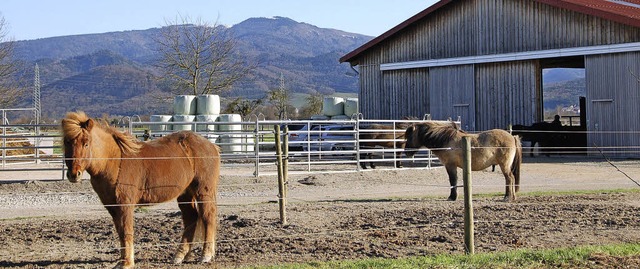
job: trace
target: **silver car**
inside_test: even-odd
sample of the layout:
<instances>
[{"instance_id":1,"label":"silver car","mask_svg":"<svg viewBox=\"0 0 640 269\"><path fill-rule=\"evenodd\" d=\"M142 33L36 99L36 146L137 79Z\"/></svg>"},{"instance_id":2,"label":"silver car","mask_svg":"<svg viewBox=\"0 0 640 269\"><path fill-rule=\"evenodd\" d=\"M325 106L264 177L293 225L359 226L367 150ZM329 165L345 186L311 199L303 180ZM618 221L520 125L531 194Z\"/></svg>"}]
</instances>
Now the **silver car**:
<instances>
[{"instance_id":1,"label":"silver car","mask_svg":"<svg viewBox=\"0 0 640 269\"><path fill-rule=\"evenodd\" d=\"M302 150L305 151L327 151L350 150L355 150L355 132L354 125L340 124L338 125L321 125L313 127L310 132L300 135L297 140L301 142Z\"/></svg>"}]
</instances>

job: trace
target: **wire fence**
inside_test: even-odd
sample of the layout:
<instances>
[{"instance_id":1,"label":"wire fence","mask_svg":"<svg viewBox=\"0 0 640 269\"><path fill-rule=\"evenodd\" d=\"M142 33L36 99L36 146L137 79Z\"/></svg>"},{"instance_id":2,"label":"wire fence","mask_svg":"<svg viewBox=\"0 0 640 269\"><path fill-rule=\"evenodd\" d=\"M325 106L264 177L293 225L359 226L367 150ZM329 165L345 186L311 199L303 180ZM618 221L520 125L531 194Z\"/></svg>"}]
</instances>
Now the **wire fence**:
<instances>
[{"instance_id":1,"label":"wire fence","mask_svg":"<svg viewBox=\"0 0 640 269\"><path fill-rule=\"evenodd\" d=\"M256 234L225 236L224 232L234 228L226 224L225 215L221 216L222 226L217 244L222 246L237 244L296 240L323 237L361 237L365 240L381 240L394 232L423 232L440 227L461 232L461 203L451 205L439 199L421 198L425 195L442 195L450 189L445 172L427 151L422 152L429 160L399 159L420 168L419 176L438 178L433 180L415 180L416 172L408 168L399 169L395 167L395 151L382 150L378 162L388 165L388 169L360 169L358 163L360 152L355 141L332 139L316 140L317 150L311 149L313 140L308 140L305 148L291 155L290 164L302 167L296 180L301 181L321 177L318 182L297 183L289 191L294 226L305 226L303 212L308 204L319 207L327 213L334 213L349 219L353 213L367 215L367 212L335 212L330 205L356 203L362 207L377 203L401 203L407 201L426 204L432 203L447 209L430 212L436 214L446 212L445 216L438 219L421 220L415 216L408 215L387 225L363 223L354 227L299 228L293 230L271 225L261 230L274 229L277 233L260 236ZM637 240L640 233L640 205L626 200L621 200L613 213L606 213L617 200L611 199L589 201L566 209L568 201L538 200L510 203L497 203L481 199L476 202L477 213L474 221L478 226L503 227L511 234L523 227L547 226L546 233L555 234L558 225L572 227L578 224L592 226L588 231L594 234L617 233L631 235L628 240ZM521 189L546 191L573 190L623 189L637 194L640 160L615 158L621 151L635 153L639 147L585 147L570 152L561 147L523 147L523 149L549 153L550 157L541 156L528 158L523 171L551 162L556 163L552 170L536 174L535 178L522 179ZM12 225L28 222L32 210L54 212L55 219L65 220L67 216L88 217L100 211L105 216L104 206L92 190L41 193L37 192L4 193L0 190L1 211L23 210L25 215L14 215L2 222ZM220 182L218 203L222 214L261 210L268 210L271 214L257 221L273 222L277 210L269 203L278 199L276 183L246 179L238 183ZM107 254L114 259L120 249L114 236L107 242L79 242L69 239L38 241L43 245L34 251L31 244L0 250L0 256L9 257L15 261L37 261L43 259L55 259L79 252L93 252ZM221 169L238 171L236 167L244 167L256 174L270 175L266 167L275 165L270 155L267 162L255 153L251 155L224 155L222 160L230 163ZM487 170L474 183L474 189L486 194L504 191L500 173ZM173 248L178 246L178 237L168 239L136 242L136 248L141 250ZM590 172L584 174L585 180L561 178L568 172L560 174L553 169L567 169L579 174L581 169ZM324 182L318 171L343 175L345 171L362 173L352 176L343 176ZM390 212L402 211L402 206L389 209L378 209L370 218L386 216L398 218ZM133 204L128 206L159 206L159 211L178 212L173 201L170 208L155 203ZM539 214L514 214L495 219L488 215L504 211L522 212L530 210ZM352 142L354 149L344 148L322 151L325 144L334 145ZM478 231L479 242L486 244L481 238L495 236L486 227ZM254 148L265 148L269 139L254 137ZM327 135L312 128L308 131L299 131L309 137ZM354 124L354 131L338 130L332 134L352 134L357 137L366 131L357 132ZM329 184L353 188L348 191L333 191ZM177 223L179 218L151 214L152 218L171 219ZM431 243L421 245L408 245L404 248L419 250ZM459 243L457 239L435 237L427 240L453 241ZM592 210L586 214L574 215L571 210ZM304 191L322 187L330 193ZM256 155L260 158L256 163L246 164L240 160L255 160ZM52 251L41 252L48 244ZM566 215L551 214L554 209ZM142 212L136 220L147 218ZM416 209L405 213L421 213ZM41 165L48 159L41 156ZM249 225L249 230L261 225ZM310 163L319 168L309 169ZM385 177L397 177L386 181ZM347 211L354 208L344 206ZM251 131L242 134L256 133Z\"/></svg>"}]
</instances>

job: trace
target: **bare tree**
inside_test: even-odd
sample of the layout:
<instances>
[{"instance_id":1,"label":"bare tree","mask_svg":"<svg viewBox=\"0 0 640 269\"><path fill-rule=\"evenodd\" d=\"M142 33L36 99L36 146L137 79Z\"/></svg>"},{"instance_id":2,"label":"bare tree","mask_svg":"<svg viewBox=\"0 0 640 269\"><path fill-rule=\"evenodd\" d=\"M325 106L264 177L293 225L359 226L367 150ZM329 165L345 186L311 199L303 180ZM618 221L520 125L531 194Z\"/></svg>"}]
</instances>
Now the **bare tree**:
<instances>
[{"instance_id":1,"label":"bare tree","mask_svg":"<svg viewBox=\"0 0 640 269\"><path fill-rule=\"evenodd\" d=\"M15 79L15 74L18 68L18 62L13 58L14 41L8 37L8 25L3 16L0 15L0 97L0 108L6 108L15 104L15 103L22 93L22 89L18 85L16 77Z\"/></svg>"},{"instance_id":2,"label":"bare tree","mask_svg":"<svg viewBox=\"0 0 640 269\"><path fill-rule=\"evenodd\" d=\"M318 115L322 112L323 100L323 95L317 92L314 93L306 97L306 104L303 108L302 106L301 116L307 118L309 118L314 115Z\"/></svg>"},{"instance_id":3,"label":"bare tree","mask_svg":"<svg viewBox=\"0 0 640 269\"><path fill-rule=\"evenodd\" d=\"M238 97L226 106L228 107L222 113L231 114L240 114L244 118L256 110L263 103L263 99L249 100L245 99L242 97Z\"/></svg>"},{"instance_id":4,"label":"bare tree","mask_svg":"<svg viewBox=\"0 0 640 269\"><path fill-rule=\"evenodd\" d=\"M231 86L253 68L235 54L236 44L235 40L227 28L216 23L211 24L199 19L193 20L189 17L180 16L174 21L166 21L166 26L162 28L161 35L158 39L158 48L161 55L160 66L165 72L166 77L173 83L172 88L172 94L221 94L231 89Z\"/></svg>"}]
</instances>

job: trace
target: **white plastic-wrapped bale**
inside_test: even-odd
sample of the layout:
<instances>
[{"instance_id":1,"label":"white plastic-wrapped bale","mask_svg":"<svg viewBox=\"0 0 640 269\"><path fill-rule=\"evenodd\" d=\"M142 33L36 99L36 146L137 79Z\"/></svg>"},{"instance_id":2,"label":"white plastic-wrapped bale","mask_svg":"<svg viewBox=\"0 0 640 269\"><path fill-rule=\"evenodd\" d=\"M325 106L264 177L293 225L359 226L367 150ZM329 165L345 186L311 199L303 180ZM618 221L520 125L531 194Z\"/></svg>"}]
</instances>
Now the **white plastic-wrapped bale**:
<instances>
[{"instance_id":1,"label":"white plastic-wrapped bale","mask_svg":"<svg viewBox=\"0 0 640 269\"><path fill-rule=\"evenodd\" d=\"M347 98L344 102L344 115L351 117L353 114L357 114L358 112L358 98Z\"/></svg>"},{"instance_id":2,"label":"white plastic-wrapped bale","mask_svg":"<svg viewBox=\"0 0 640 269\"><path fill-rule=\"evenodd\" d=\"M332 116L343 115L344 113L344 98L338 97L325 97L323 101L323 115L328 116Z\"/></svg>"},{"instance_id":3,"label":"white plastic-wrapped bale","mask_svg":"<svg viewBox=\"0 0 640 269\"><path fill-rule=\"evenodd\" d=\"M242 125L240 124L229 124L232 123L237 123L242 122L242 119L241 115L237 114L222 114L218 117L217 121L225 124L218 125L218 130L222 132L227 131L241 131L242 129Z\"/></svg>"},{"instance_id":4,"label":"white plastic-wrapped bale","mask_svg":"<svg viewBox=\"0 0 640 269\"><path fill-rule=\"evenodd\" d=\"M212 132L217 130L216 124L206 124L209 123L215 123L220 115L196 115L196 122L197 124L196 131L201 132Z\"/></svg>"},{"instance_id":5,"label":"white plastic-wrapped bale","mask_svg":"<svg viewBox=\"0 0 640 269\"><path fill-rule=\"evenodd\" d=\"M196 96L194 95L179 95L174 97L174 115L195 115L197 110Z\"/></svg>"},{"instance_id":6,"label":"white plastic-wrapped bale","mask_svg":"<svg viewBox=\"0 0 640 269\"><path fill-rule=\"evenodd\" d=\"M220 146L221 150L223 154L237 154L242 153L242 140L241 135L237 135L226 134L219 136L217 140L217 145Z\"/></svg>"},{"instance_id":7,"label":"white plastic-wrapped bale","mask_svg":"<svg viewBox=\"0 0 640 269\"><path fill-rule=\"evenodd\" d=\"M220 114L220 99L218 95L198 95L196 99L197 115L216 115Z\"/></svg>"},{"instance_id":8,"label":"white plastic-wrapped bale","mask_svg":"<svg viewBox=\"0 0 640 269\"><path fill-rule=\"evenodd\" d=\"M161 122L166 123L171 121L173 116L169 115L151 115L150 117L150 121L155 123L157 122ZM171 129L171 125L161 124L154 124L149 126L149 130L153 132L164 131L170 131Z\"/></svg>"},{"instance_id":9,"label":"white plastic-wrapped bale","mask_svg":"<svg viewBox=\"0 0 640 269\"><path fill-rule=\"evenodd\" d=\"M176 131L187 130L193 130L193 124L188 124L195 121L195 115L173 115L172 119L174 123L172 129L172 130ZM184 123L182 124L175 124L177 123Z\"/></svg>"}]
</instances>

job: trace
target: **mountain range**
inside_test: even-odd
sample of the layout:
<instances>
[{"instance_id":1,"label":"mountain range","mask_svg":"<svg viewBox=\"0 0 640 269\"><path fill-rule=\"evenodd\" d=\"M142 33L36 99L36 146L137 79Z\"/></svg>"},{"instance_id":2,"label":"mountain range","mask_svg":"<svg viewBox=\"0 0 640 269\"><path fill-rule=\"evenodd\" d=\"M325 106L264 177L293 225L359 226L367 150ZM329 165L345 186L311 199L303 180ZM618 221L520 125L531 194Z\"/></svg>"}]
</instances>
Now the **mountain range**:
<instances>
[{"instance_id":1,"label":"mountain range","mask_svg":"<svg viewBox=\"0 0 640 269\"><path fill-rule=\"evenodd\" d=\"M172 114L172 104L170 100L161 101L158 97L170 89L159 80L161 73L157 66L159 56L157 40L162 28L151 29L55 37L15 42L15 56L28 67L23 73L27 77L33 77L35 64L38 65L41 90L42 114L52 118L58 118L68 111L83 110L92 115L130 115ZM340 64L338 58L373 38L369 36L323 28L281 17L268 18L250 18L227 29L234 35L237 52L248 62L255 64L256 68L242 80L236 83L227 96L222 96L226 101L239 96L250 99L264 98L267 91L280 86L280 76L284 78L286 88L295 93L329 95L337 92L354 94L358 89L358 80L348 64ZM22 106L31 106L30 96L23 101Z\"/></svg>"},{"instance_id":2,"label":"mountain range","mask_svg":"<svg viewBox=\"0 0 640 269\"><path fill-rule=\"evenodd\" d=\"M55 37L15 42L15 56L28 67L20 73L31 81L34 76L34 66L38 64L41 89L42 115L50 119L60 119L67 111L82 110L96 117L104 115L123 116L162 114L172 114L172 100L160 99L171 89L159 79L162 73L157 67L159 57L157 39L161 32L161 27L152 29ZM372 37L333 29L322 28L282 17L269 18L250 18L227 29L233 33L238 54L256 64L256 68L242 80L236 83L226 96L222 96L223 104L239 97L250 99L264 98L268 90L279 87L282 75L286 87L294 93L306 94L315 93L326 95L337 93L358 94L358 78L348 64L340 64L338 58L372 39ZM575 96L584 95L584 69L545 69L543 73L545 110L576 103ZM31 95L27 94L19 107L33 107Z\"/></svg>"}]
</instances>

